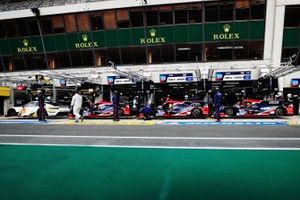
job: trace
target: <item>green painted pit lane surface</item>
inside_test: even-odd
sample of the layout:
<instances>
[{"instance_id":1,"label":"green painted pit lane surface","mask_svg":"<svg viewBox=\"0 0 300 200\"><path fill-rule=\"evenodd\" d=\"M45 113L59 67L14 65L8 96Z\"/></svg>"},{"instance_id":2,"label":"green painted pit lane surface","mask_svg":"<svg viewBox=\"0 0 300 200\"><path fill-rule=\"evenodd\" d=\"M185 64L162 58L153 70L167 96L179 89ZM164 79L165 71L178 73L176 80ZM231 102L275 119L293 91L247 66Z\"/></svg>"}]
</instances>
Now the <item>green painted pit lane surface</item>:
<instances>
[{"instance_id":1,"label":"green painted pit lane surface","mask_svg":"<svg viewBox=\"0 0 300 200\"><path fill-rule=\"evenodd\" d=\"M38 146L22 146L0 145L0 200L46 200L50 199L77 200L159 200L167 199L174 200L222 200L299 200L300 194L300 151L258 150L223 150L189 149L154 149L86 147Z\"/></svg>"}]
</instances>

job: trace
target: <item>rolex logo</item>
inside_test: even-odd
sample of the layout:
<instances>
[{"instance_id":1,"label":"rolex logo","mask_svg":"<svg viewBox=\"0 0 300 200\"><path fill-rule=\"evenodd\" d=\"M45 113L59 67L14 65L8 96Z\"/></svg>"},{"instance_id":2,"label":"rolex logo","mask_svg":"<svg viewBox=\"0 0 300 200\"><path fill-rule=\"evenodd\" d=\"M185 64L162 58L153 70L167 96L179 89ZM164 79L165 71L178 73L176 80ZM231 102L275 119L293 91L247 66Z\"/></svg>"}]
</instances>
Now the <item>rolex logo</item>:
<instances>
[{"instance_id":1,"label":"rolex logo","mask_svg":"<svg viewBox=\"0 0 300 200\"><path fill-rule=\"evenodd\" d=\"M89 40L89 35L87 34L82 34L81 37L83 42L74 43L76 49L89 48L93 48L98 47L98 42L90 41Z\"/></svg>"},{"instance_id":2,"label":"rolex logo","mask_svg":"<svg viewBox=\"0 0 300 200\"><path fill-rule=\"evenodd\" d=\"M22 42L25 47L26 47L30 44L29 43L28 39L24 39Z\"/></svg>"},{"instance_id":3,"label":"rolex logo","mask_svg":"<svg viewBox=\"0 0 300 200\"><path fill-rule=\"evenodd\" d=\"M88 35L87 34L83 34L82 37L83 41L86 42L88 41Z\"/></svg>"},{"instance_id":4,"label":"rolex logo","mask_svg":"<svg viewBox=\"0 0 300 200\"><path fill-rule=\"evenodd\" d=\"M155 29L150 29L149 32L150 37L142 38L140 38L140 44L155 44L166 43L166 38L164 37L157 37L157 30Z\"/></svg>"},{"instance_id":5,"label":"rolex logo","mask_svg":"<svg viewBox=\"0 0 300 200\"><path fill-rule=\"evenodd\" d=\"M23 46L21 47L17 47L16 49L18 53L25 53L38 52L38 50L36 46L29 46L29 41L28 39L24 39L22 40Z\"/></svg>"},{"instance_id":6,"label":"rolex logo","mask_svg":"<svg viewBox=\"0 0 300 200\"><path fill-rule=\"evenodd\" d=\"M216 34L213 34L212 37L213 40L229 40L240 39L240 33L235 33L231 31L231 26L228 24L226 24L222 26L224 32Z\"/></svg>"},{"instance_id":7,"label":"rolex logo","mask_svg":"<svg viewBox=\"0 0 300 200\"><path fill-rule=\"evenodd\" d=\"M225 24L223 27L225 33L228 33L230 30L231 26L229 24Z\"/></svg>"},{"instance_id":8,"label":"rolex logo","mask_svg":"<svg viewBox=\"0 0 300 200\"><path fill-rule=\"evenodd\" d=\"M149 32L151 37L155 37L156 35L156 30L154 29L150 29Z\"/></svg>"}]
</instances>

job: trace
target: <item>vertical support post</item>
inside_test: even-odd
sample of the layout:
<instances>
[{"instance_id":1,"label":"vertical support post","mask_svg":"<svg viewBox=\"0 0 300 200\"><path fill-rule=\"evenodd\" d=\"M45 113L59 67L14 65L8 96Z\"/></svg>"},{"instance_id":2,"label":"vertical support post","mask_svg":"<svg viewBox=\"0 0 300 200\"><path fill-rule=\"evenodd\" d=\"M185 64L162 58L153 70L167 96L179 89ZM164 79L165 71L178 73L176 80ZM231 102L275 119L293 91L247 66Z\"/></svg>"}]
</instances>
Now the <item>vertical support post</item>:
<instances>
[{"instance_id":1,"label":"vertical support post","mask_svg":"<svg viewBox=\"0 0 300 200\"><path fill-rule=\"evenodd\" d=\"M57 101L57 91L54 83L52 89L53 93L52 96L52 100L55 104ZM52 80L52 82L53 82L53 81Z\"/></svg>"},{"instance_id":2,"label":"vertical support post","mask_svg":"<svg viewBox=\"0 0 300 200\"><path fill-rule=\"evenodd\" d=\"M49 68L48 60L47 56L45 46L42 32L40 24L39 15L40 17L39 9L37 8L33 10L32 8L32 10L36 16L37 23L38 25L39 33L41 40L43 51L46 61L46 66L48 70Z\"/></svg>"}]
</instances>

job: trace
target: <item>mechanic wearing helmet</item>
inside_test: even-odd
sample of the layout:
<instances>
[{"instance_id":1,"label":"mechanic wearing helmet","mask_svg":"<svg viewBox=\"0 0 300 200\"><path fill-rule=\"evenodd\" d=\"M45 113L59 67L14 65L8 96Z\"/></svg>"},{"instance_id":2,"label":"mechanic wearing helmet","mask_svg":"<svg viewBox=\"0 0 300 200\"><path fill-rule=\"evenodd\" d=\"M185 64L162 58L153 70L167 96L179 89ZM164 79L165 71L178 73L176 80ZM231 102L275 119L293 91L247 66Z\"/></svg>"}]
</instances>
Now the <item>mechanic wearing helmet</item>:
<instances>
[{"instance_id":1,"label":"mechanic wearing helmet","mask_svg":"<svg viewBox=\"0 0 300 200\"><path fill-rule=\"evenodd\" d=\"M279 92L275 95L275 100L280 101L282 100L282 94L283 93Z\"/></svg>"},{"instance_id":2,"label":"mechanic wearing helmet","mask_svg":"<svg viewBox=\"0 0 300 200\"><path fill-rule=\"evenodd\" d=\"M189 100L189 99L188 95L185 95L184 98L185 101Z\"/></svg>"}]
</instances>

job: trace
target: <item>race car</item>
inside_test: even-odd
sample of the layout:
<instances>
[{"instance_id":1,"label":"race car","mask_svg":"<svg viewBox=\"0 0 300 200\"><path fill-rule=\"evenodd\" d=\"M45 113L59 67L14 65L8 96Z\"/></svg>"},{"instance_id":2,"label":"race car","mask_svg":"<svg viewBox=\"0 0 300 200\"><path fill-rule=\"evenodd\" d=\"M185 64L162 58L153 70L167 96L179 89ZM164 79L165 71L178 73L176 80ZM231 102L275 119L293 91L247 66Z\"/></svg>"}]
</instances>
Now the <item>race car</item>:
<instances>
[{"instance_id":1,"label":"race car","mask_svg":"<svg viewBox=\"0 0 300 200\"><path fill-rule=\"evenodd\" d=\"M37 117L37 112L39 108L38 103L38 101L32 101L28 103L23 105L24 106L18 106L10 108L9 108L7 112L7 116L11 116L30 117ZM55 103L46 101L45 104L45 108L47 112L48 116L67 116L69 109L67 106L61 106Z\"/></svg>"},{"instance_id":2,"label":"race car","mask_svg":"<svg viewBox=\"0 0 300 200\"><path fill-rule=\"evenodd\" d=\"M99 101L101 102L96 103L93 108L87 109L84 110L83 113L84 118L99 118L112 117L113 115L113 106L112 102L103 101ZM129 104L127 104L121 101L119 111L119 116L126 116L130 115L130 108Z\"/></svg>"},{"instance_id":3,"label":"race car","mask_svg":"<svg viewBox=\"0 0 300 200\"><path fill-rule=\"evenodd\" d=\"M157 113L156 115L157 117L168 118L198 118L206 116L208 116L209 111L208 107L204 102L200 101L168 101L166 102L165 102L161 109L157 109Z\"/></svg>"},{"instance_id":4,"label":"race car","mask_svg":"<svg viewBox=\"0 0 300 200\"><path fill-rule=\"evenodd\" d=\"M226 105L223 109L225 116L239 116L250 117L269 116L276 116L293 115L293 105L289 103L286 103L282 101L263 100L247 99L230 107L226 107Z\"/></svg>"}]
</instances>

